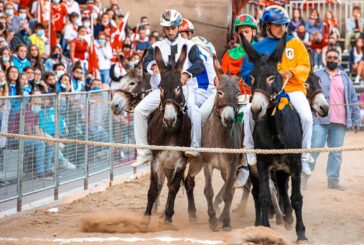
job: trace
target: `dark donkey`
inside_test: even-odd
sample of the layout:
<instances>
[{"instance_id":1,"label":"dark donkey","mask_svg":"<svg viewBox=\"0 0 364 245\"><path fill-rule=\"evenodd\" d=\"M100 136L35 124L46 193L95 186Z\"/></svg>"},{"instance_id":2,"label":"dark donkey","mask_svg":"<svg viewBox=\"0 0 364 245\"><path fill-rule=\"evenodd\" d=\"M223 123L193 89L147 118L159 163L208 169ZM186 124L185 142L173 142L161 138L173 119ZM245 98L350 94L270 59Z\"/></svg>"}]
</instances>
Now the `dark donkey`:
<instances>
[{"instance_id":1,"label":"dark donkey","mask_svg":"<svg viewBox=\"0 0 364 245\"><path fill-rule=\"evenodd\" d=\"M181 54L176 64L171 64L165 65L160 51L158 47L155 48L155 59L161 74L160 91L161 100L159 108L153 112L149 119L148 128L148 143L151 145L177 146L190 146L191 138L190 139L191 123L187 113L186 100L183 93L183 88L180 80L180 76L186 57L187 46L183 46ZM168 197L164 214L166 224L172 223L172 217L174 213L174 202L184 176L184 172L187 164L187 159L182 152L176 151L153 151L153 159L151 165L151 170L150 187L148 193L148 200L145 212L145 218L143 222L145 225L149 225L153 205L156 200L161 188L160 184L159 176L163 176L162 171L168 180Z\"/></svg>"},{"instance_id":2,"label":"dark donkey","mask_svg":"<svg viewBox=\"0 0 364 245\"><path fill-rule=\"evenodd\" d=\"M283 80L277 69L277 65L281 60L286 44L286 34L281 38L275 50L270 56L257 53L241 34L242 45L250 61L254 63L254 68L251 73L253 97L251 110L255 123L253 135L256 149L277 149L302 148L302 130L299 116L295 109L287 106L282 110L277 109L274 115L272 114L276 106L276 96L283 91ZM271 203L269 184L270 175L274 170L280 198L283 204L284 215L283 220L288 227L293 223L292 205L296 215L296 232L299 240L307 240L305 233L305 227L303 223L302 212L303 199L301 193L301 154L274 154L266 155L258 154L256 169L251 168L251 179L253 186L252 191L255 203L256 215L255 225L261 225L269 227L269 211ZM291 200L288 195L288 183L290 175L292 183Z\"/></svg>"},{"instance_id":3,"label":"dark donkey","mask_svg":"<svg viewBox=\"0 0 364 245\"><path fill-rule=\"evenodd\" d=\"M235 119L238 109L238 96L240 91L237 85L239 78L236 76L223 75L219 78L220 84L217 88L217 92L213 111L207 121L202 131L202 147L233 148L242 148L242 123L236 123ZM203 153L205 181L205 186L204 193L207 199L209 220L210 228L215 232L218 228L218 221L216 217L216 212L214 208L213 201L214 192L212 186L212 173L214 169L220 170L224 183L218 195L222 195L225 204L219 220L222 221L223 230L228 231L231 229L230 222L230 212L234 191L233 185L238 167L242 164L243 158L243 154Z\"/></svg>"}]
</instances>

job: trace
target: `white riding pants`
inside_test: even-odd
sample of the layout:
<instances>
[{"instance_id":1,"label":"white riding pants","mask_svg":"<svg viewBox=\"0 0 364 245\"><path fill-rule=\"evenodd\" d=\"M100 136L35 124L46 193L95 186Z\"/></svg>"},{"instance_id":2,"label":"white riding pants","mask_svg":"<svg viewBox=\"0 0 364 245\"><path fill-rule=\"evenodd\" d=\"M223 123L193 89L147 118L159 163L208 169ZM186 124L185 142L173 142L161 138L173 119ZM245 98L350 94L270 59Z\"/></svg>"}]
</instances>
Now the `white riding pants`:
<instances>
[{"instance_id":1,"label":"white riding pants","mask_svg":"<svg viewBox=\"0 0 364 245\"><path fill-rule=\"evenodd\" d=\"M150 93L138 104L134 110L134 132L136 144L144 145L148 145L147 137L148 123L148 118L152 112L156 110L160 104L160 89L155 89ZM187 112L192 124L191 139L191 146L199 148L201 145L201 118L199 110L195 104L195 95L192 89L185 86L183 88L183 92L187 102ZM151 151L146 149L137 149L137 154L141 156L151 154Z\"/></svg>"},{"instance_id":2,"label":"white riding pants","mask_svg":"<svg viewBox=\"0 0 364 245\"><path fill-rule=\"evenodd\" d=\"M311 148L312 127L313 121L311 109L308 101L304 93L300 91L296 91L288 93L292 104L298 113L300 117L303 134L302 139L302 148L307 149ZM244 143L244 148L249 149L254 149L253 128L254 130L255 122L252 118L251 112L250 107L251 109L251 104L249 104L245 111L244 118L244 133L245 135L243 145ZM309 158L310 153L302 153L302 162L307 162Z\"/></svg>"}]
</instances>

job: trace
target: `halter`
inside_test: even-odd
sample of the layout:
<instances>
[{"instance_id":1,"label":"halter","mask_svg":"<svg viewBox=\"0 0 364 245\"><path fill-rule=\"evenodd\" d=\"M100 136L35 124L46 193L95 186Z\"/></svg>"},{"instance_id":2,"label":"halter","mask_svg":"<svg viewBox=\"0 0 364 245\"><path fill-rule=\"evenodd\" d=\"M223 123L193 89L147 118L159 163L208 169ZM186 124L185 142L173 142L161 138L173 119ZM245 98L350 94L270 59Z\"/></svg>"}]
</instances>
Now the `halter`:
<instances>
[{"instance_id":1,"label":"halter","mask_svg":"<svg viewBox=\"0 0 364 245\"><path fill-rule=\"evenodd\" d=\"M131 103L130 109L126 110L125 111L129 113L132 113L135 108L139 102L140 101L148 94L153 90L151 89L150 89L136 93L134 93L127 91L123 89L117 89L116 92L124 93L132 98Z\"/></svg>"},{"instance_id":2,"label":"halter","mask_svg":"<svg viewBox=\"0 0 364 245\"><path fill-rule=\"evenodd\" d=\"M322 93L322 90L320 89L316 89L318 90L315 90L312 94L308 99L308 100L311 106L313 99L317 94Z\"/></svg>"}]
</instances>

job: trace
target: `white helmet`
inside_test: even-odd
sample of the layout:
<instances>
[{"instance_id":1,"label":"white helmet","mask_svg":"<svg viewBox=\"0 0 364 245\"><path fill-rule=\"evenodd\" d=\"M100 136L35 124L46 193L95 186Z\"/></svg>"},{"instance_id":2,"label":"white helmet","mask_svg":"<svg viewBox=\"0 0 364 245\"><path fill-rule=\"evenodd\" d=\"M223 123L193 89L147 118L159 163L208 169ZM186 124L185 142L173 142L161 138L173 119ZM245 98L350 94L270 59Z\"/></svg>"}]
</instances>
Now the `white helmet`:
<instances>
[{"instance_id":1,"label":"white helmet","mask_svg":"<svg viewBox=\"0 0 364 245\"><path fill-rule=\"evenodd\" d=\"M182 22L182 15L177 11L173 9L168 9L164 11L160 18L160 25L164 27L169 27L180 26Z\"/></svg>"}]
</instances>

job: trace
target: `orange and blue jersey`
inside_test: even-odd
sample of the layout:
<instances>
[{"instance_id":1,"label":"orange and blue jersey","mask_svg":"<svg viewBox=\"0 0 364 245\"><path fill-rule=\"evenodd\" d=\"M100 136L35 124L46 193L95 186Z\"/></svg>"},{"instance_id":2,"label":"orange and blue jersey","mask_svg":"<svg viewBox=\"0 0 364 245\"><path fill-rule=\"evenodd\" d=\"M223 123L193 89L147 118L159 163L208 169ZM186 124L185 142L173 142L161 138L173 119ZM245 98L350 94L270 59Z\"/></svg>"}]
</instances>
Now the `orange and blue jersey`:
<instances>
[{"instance_id":1,"label":"orange and blue jersey","mask_svg":"<svg viewBox=\"0 0 364 245\"><path fill-rule=\"evenodd\" d=\"M282 61L276 65L279 72L284 71L290 71L294 76L288 80L285 90L287 92L301 91L306 95L306 89L304 84L308 77L311 69L309 55L303 43L299 40L289 35L286 40L286 46L282 56ZM276 48L278 44L279 40L267 37L261 41L252 45L258 53L265 55L271 55ZM254 64L248 60L248 58L245 54L243 61L241 69L241 73L244 80L251 87L251 79L250 74L254 67Z\"/></svg>"}]
</instances>

